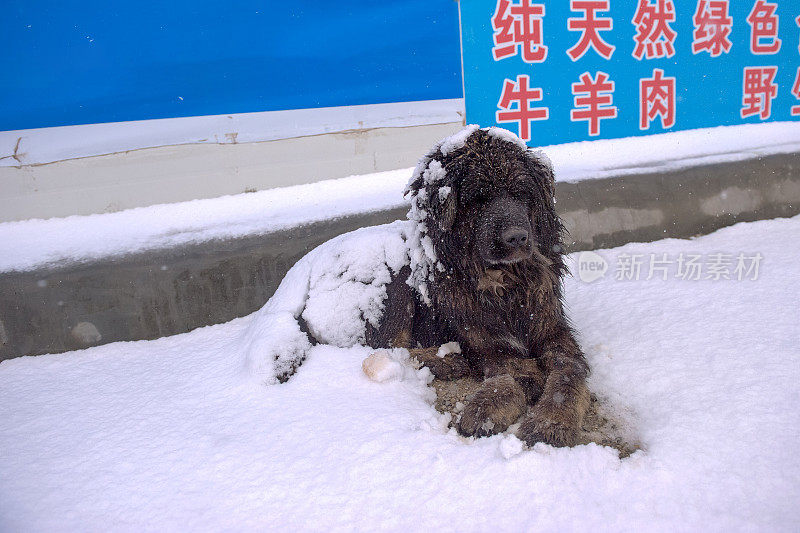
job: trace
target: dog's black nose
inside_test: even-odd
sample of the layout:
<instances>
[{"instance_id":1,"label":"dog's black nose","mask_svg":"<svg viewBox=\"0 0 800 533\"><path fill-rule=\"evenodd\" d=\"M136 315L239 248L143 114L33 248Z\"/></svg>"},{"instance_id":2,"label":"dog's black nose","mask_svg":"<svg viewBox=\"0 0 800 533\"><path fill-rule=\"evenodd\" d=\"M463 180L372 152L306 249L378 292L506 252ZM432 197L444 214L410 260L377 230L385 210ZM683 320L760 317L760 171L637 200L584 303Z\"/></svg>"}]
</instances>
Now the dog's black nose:
<instances>
[{"instance_id":1,"label":"dog's black nose","mask_svg":"<svg viewBox=\"0 0 800 533\"><path fill-rule=\"evenodd\" d=\"M518 227L513 227L506 230L502 233L502 238L504 243L513 248L518 248L526 244L528 240L528 233L525 229Z\"/></svg>"}]
</instances>

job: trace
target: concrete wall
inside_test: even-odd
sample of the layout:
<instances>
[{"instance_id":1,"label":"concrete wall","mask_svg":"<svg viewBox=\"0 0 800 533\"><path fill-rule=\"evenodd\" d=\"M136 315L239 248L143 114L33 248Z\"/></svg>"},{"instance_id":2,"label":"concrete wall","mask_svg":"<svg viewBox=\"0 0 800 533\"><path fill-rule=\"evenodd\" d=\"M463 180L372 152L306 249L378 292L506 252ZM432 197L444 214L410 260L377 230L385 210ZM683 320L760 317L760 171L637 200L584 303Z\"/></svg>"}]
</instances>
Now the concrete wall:
<instances>
[{"instance_id":1,"label":"concrete wall","mask_svg":"<svg viewBox=\"0 0 800 533\"><path fill-rule=\"evenodd\" d=\"M380 127L257 142L210 144L184 144L132 150L93 157L74 158L47 164L23 164L16 166L0 166L0 222L17 220L110 212L137 207L213 197L414 166L419 158L437 141L459 130L463 123L453 110L449 115L451 122L400 127ZM395 104L380 106L393 112Z\"/></svg>"},{"instance_id":2,"label":"concrete wall","mask_svg":"<svg viewBox=\"0 0 800 533\"><path fill-rule=\"evenodd\" d=\"M213 242L83 264L30 272L5 274L0 279L0 359L60 351L123 340L149 339L182 332L246 315L260 308L274 291L287 269L310 249L340 233L405 217L405 209L395 209L306 225L261 236L218 242ZM668 237L684 238L711 232L732 223L800 214L800 152L733 162L691 167L661 173L632 175L557 184L558 209L572 235L567 244L571 251L615 246L632 241L650 241Z\"/></svg>"}]
</instances>

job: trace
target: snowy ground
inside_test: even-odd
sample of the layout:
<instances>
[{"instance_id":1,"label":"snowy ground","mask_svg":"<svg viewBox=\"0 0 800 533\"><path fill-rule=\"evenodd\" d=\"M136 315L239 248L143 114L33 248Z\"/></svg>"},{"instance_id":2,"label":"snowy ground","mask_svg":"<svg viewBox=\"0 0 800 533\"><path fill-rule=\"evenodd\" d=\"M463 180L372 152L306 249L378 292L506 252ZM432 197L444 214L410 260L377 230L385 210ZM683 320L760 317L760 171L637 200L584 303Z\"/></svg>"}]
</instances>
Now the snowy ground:
<instances>
[{"instance_id":1,"label":"snowy ground","mask_svg":"<svg viewBox=\"0 0 800 533\"><path fill-rule=\"evenodd\" d=\"M589 386L626 421L644 449L621 461L614 450L592 444L560 450L541 445L525 451L511 435L469 441L447 429L447 418L432 409L433 395L422 374L407 367L401 379L379 384L366 379L360 366L370 349L316 346L297 374L285 384L266 386L246 377L240 339L251 317L155 341L117 343L77 352L10 360L0 363L0 531L296 529L475 530L770 530L797 531L800 526L800 447L796 438L800 420L800 323L797 312L800 247L800 217L737 225L694 240L665 240L597 252L610 266L604 277L589 283L576 277L566 281L566 299L581 342L594 369ZM686 280L676 277L678 255L700 254L706 277L720 252L732 255L728 279ZM738 254L750 258L763 255L756 280L735 278ZM616 280L623 266L638 257L643 263L640 280ZM647 281L651 260L667 253L668 281L663 281L659 270Z\"/></svg>"}]
</instances>

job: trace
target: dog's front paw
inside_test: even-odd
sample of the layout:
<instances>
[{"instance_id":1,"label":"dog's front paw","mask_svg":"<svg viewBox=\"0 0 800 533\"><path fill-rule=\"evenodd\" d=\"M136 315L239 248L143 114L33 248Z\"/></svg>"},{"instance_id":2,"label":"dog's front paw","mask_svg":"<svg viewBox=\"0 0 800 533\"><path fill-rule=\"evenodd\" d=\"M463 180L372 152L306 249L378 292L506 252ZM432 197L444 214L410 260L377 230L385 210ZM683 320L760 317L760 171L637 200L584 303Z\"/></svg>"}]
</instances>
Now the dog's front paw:
<instances>
[{"instance_id":1,"label":"dog's front paw","mask_svg":"<svg viewBox=\"0 0 800 533\"><path fill-rule=\"evenodd\" d=\"M437 355L438 348L434 347L425 349L413 349L409 350L411 356L418 361L420 365L429 368L432 374L438 379L447 381L457 379L469 375L471 371L468 361L460 353L448 353L441 357Z\"/></svg>"},{"instance_id":2,"label":"dog's front paw","mask_svg":"<svg viewBox=\"0 0 800 533\"><path fill-rule=\"evenodd\" d=\"M538 442L542 442L557 447L567 447L574 446L578 443L579 433L579 429L578 425L564 421L559 421L545 409L539 408L534 408L532 412L524 419L517 433L518 438L524 441L528 446L532 446Z\"/></svg>"},{"instance_id":3,"label":"dog's front paw","mask_svg":"<svg viewBox=\"0 0 800 533\"><path fill-rule=\"evenodd\" d=\"M484 380L482 385L469 400L465 407L458 425L458 431L464 436L487 436L505 431L512 424L523 414L526 406L526 400L524 392L518 383L510 375L503 375Z\"/></svg>"},{"instance_id":4,"label":"dog's front paw","mask_svg":"<svg viewBox=\"0 0 800 533\"><path fill-rule=\"evenodd\" d=\"M452 380L467 376L470 372L470 368L467 360L461 354L449 354L442 357L437 357L436 360L426 364L436 378L443 380Z\"/></svg>"}]
</instances>

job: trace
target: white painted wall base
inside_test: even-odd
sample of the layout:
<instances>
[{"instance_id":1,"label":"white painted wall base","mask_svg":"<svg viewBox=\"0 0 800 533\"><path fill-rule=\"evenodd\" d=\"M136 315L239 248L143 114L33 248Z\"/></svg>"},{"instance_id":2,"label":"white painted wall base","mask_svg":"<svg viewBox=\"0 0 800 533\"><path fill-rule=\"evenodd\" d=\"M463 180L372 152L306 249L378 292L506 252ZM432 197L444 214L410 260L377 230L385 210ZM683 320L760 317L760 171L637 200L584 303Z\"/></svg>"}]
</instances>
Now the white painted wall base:
<instances>
[{"instance_id":1,"label":"white painted wall base","mask_svg":"<svg viewBox=\"0 0 800 533\"><path fill-rule=\"evenodd\" d=\"M413 166L432 144L462 127L462 100L401 104L385 104L328 110L302 110L238 117L240 129L217 144L213 138L183 145L191 131L196 137L210 133L201 128L231 129L232 121L220 126L213 120L220 117L197 117L112 125L94 125L32 130L25 132L31 152L20 152L21 141L14 157L5 156L0 167L0 222L110 212L136 207L213 197ZM3 132L0 136L5 151L20 132ZM162 145L141 147L157 141ZM60 161L48 162L54 157L63 157ZM243 139L261 141L241 143ZM106 155L91 155L98 151Z\"/></svg>"},{"instance_id":2,"label":"white painted wall base","mask_svg":"<svg viewBox=\"0 0 800 533\"><path fill-rule=\"evenodd\" d=\"M460 122L444 124L375 129L242 144L194 144L158 147L62 161L49 164L0 167L0 222L110 212L136 207L213 197L414 166L419 158L438 140L457 131L464 125Z\"/></svg>"}]
</instances>

